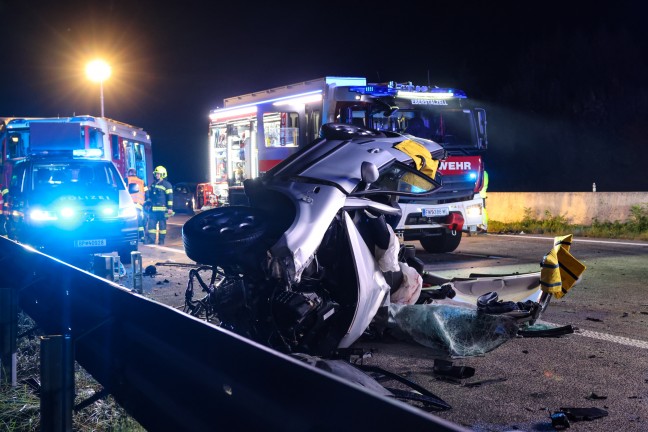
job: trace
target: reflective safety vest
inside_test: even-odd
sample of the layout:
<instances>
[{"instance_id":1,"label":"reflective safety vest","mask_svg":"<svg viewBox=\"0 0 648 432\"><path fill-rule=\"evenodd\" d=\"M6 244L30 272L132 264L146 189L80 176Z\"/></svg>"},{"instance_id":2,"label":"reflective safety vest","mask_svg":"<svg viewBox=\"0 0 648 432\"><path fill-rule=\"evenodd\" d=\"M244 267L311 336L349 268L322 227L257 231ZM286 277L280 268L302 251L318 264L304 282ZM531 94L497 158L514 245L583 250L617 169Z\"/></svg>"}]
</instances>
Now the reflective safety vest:
<instances>
[{"instance_id":1,"label":"reflective safety vest","mask_svg":"<svg viewBox=\"0 0 648 432\"><path fill-rule=\"evenodd\" d=\"M487 192L489 180L488 172L484 170L483 175L483 183L482 188L479 193L482 198L487 198Z\"/></svg>"},{"instance_id":2,"label":"reflective safety vest","mask_svg":"<svg viewBox=\"0 0 648 432\"><path fill-rule=\"evenodd\" d=\"M140 190L139 192L130 194L134 203L138 206L143 206L145 199L146 188L143 180L136 176L128 176L127 179L128 184L134 183L138 185Z\"/></svg>"}]
</instances>

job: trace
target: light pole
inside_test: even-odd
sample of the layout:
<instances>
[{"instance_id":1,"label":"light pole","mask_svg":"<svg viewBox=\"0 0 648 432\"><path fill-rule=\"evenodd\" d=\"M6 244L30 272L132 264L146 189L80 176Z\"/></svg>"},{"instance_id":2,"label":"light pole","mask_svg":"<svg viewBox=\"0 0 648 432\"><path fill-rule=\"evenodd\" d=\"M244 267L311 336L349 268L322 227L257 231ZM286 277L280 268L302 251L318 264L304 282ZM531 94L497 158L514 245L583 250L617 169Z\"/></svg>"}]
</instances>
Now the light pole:
<instances>
[{"instance_id":1,"label":"light pole","mask_svg":"<svg viewBox=\"0 0 648 432\"><path fill-rule=\"evenodd\" d=\"M100 86L101 117L104 117L104 103L103 86L103 82L110 77L111 73L111 67L103 60L98 59L92 61L87 64L86 69L86 74L89 79L95 82L99 82Z\"/></svg>"}]
</instances>

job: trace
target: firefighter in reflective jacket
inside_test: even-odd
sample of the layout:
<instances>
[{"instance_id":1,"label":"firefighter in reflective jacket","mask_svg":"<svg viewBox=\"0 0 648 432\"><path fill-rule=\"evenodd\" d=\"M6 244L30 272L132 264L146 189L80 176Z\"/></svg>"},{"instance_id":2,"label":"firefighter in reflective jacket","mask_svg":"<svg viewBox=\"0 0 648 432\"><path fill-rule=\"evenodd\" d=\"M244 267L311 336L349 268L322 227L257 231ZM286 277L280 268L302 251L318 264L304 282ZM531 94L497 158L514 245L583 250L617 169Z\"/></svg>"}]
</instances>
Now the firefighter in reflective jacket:
<instances>
[{"instance_id":1,"label":"firefighter in reflective jacket","mask_svg":"<svg viewBox=\"0 0 648 432\"><path fill-rule=\"evenodd\" d=\"M131 195L137 211L138 217L138 237L140 241L144 241L145 235L146 220L144 217L144 211L143 207L145 202L145 198L147 189L142 179L137 176L135 168L131 168L128 170L127 183L129 184L133 183L138 185L139 189L139 192L133 193Z\"/></svg>"},{"instance_id":2,"label":"firefighter in reflective jacket","mask_svg":"<svg viewBox=\"0 0 648 432\"><path fill-rule=\"evenodd\" d=\"M157 166L153 172L155 180L146 193L147 202L150 201L151 206L151 210L148 222L146 237L144 243L147 244L154 244L156 233L158 237L158 244L163 246L166 233L166 218L173 214L173 191L171 183L166 180L167 172L164 166Z\"/></svg>"},{"instance_id":3,"label":"firefighter in reflective jacket","mask_svg":"<svg viewBox=\"0 0 648 432\"><path fill-rule=\"evenodd\" d=\"M481 189L479 192L480 197L483 198L483 207L482 220L482 224L478 226L479 232L487 232L488 222L488 216L486 206L486 200L488 196L487 192L489 180L488 172L484 170L483 177L483 184Z\"/></svg>"}]
</instances>

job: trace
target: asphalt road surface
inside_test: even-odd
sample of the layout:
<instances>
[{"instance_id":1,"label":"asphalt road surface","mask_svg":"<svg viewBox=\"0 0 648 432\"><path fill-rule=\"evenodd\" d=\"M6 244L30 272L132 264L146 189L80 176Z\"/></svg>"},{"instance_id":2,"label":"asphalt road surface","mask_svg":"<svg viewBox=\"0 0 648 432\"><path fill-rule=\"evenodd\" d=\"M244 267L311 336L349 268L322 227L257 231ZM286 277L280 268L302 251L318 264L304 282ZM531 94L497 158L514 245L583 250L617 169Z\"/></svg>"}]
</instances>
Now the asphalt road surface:
<instances>
[{"instance_id":1,"label":"asphalt road surface","mask_svg":"<svg viewBox=\"0 0 648 432\"><path fill-rule=\"evenodd\" d=\"M638 242L575 238L571 248L572 254L587 266L581 282L560 300L554 299L540 321L552 325L572 325L577 329L573 334L552 338L514 338L482 356L450 359L454 365L475 368L474 377L449 381L433 373L434 359L442 357L428 348L387 336L380 340L362 339L354 345L366 353L362 363L381 367L418 383L452 406L449 411L433 412L437 416L476 431L553 431L549 414L564 408L601 408L609 414L596 420L570 421L572 431L648 431L648 242ZM551 249L553 238L528 235L488 235L465 237L459 248L451 254L426 254L416 242L417 256L423 260L427 271L447 277L465 277L472 273L494 274L538 271L540 259ZM145 278L144 294L154 299L181 309L188 272L180 263L193 263L184 255L180 230L188 215L177 215L170 219L166 246L140 246L145 266L158 263L156 277ZM128 286L129 282L125 278L121 283Z\"/></svg>"}]
</instances>

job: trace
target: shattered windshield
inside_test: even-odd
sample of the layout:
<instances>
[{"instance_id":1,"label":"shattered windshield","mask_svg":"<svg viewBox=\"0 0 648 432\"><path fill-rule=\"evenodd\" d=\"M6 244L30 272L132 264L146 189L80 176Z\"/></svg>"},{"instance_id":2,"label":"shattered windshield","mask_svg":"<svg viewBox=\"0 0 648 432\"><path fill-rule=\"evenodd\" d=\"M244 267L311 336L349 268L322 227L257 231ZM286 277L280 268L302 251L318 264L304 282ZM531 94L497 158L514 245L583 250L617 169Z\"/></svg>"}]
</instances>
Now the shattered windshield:
<instances>
[{"instance_id":1,"label":"shattered windshield","mask_svg":"<svg viewBox=\"0 0 648 432\"><path fill-rule=\"evenodd\" d=\"M378 179L370 185L369 189L362 191L356 192L355 195L359 194L363 195L377 193L388 193L392 195L407 196L428 194L437 189L440 185L428 178L412 167L399 162L395 162L380 170Z\"/></svg>"}]
</instances>

